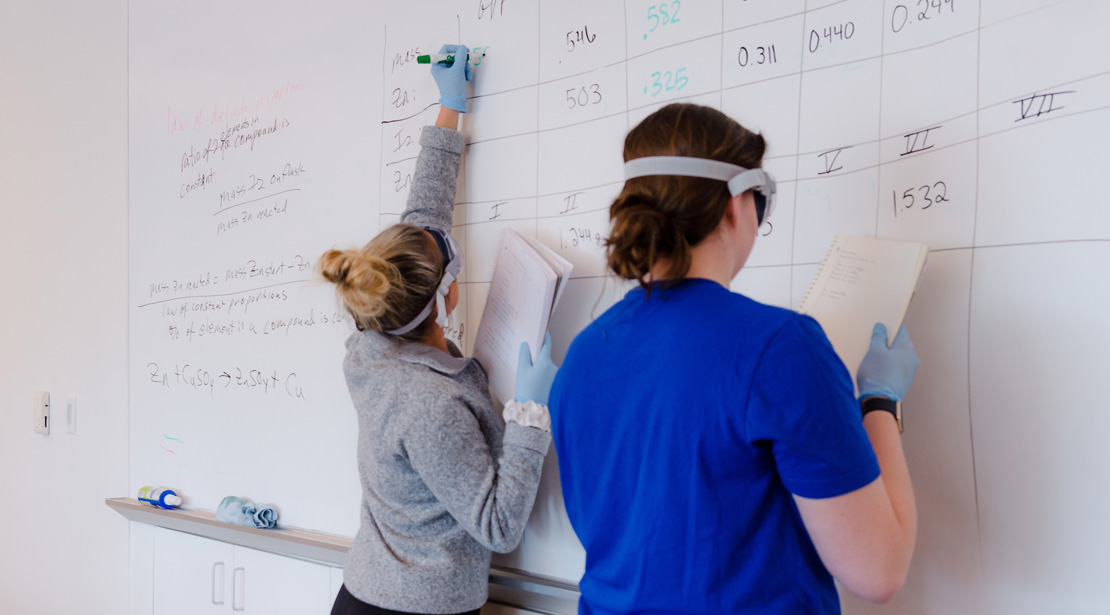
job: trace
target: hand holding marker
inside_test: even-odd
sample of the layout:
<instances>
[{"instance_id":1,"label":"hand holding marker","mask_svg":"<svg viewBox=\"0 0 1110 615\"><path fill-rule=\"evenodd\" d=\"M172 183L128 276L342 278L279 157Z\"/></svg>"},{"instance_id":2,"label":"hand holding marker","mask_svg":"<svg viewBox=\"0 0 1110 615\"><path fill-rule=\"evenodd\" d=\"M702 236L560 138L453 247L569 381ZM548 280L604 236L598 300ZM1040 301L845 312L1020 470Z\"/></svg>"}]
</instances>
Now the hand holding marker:
<instances>
[{"instance_id":1,"label":"hand holding marker","mask_svg":"<svg viewBox=\"0 0 1110 615\"><path fill-rule=\"evenodd\" d=\"M444 45L441 49L439 55L448 55L452 58L450 65L443 61L431 65L431 72L441 94L439 101L441 106L462 113L466 112L467 93L466 82L470 80L471 76L470 66L468 62L454 63L455 56L466 54L469 58L468 50L465 46L457 45Z\"/></svg>"},{"instance_id":2,"label":"hand holding marker","mask_svg":"<svg viewBox=\"0 0 1110 615\"><path fill-rule=\"evenodd\" d=\"M440 105L464 113L466 112L466 81L471 80L471 66L470 61L471 55L467 47L460 45L444 45L437 54L417 56L417 62L421 64L431 64L432 74L441 92ZM472 54L479 59L473 66L478 66L485 54L484 49L481 53ZM465 56L466 61L459 63L454 62L457 56Z\"/></svg>"},{"instance_id":3,"label":"hand holding marker","mask_svg":"<svg viewBox=\"0 0 1110 615\"><path fill-rule=\"evenodd\" d=\"M417 63L422 64L440 64L451 65L454 63L455 53L437 53L435 54L421 55L417 56ZM477 52L478 62L475 62L474 66L480 65L481 60L485 55L485 50ZM471 61L471 56L467 52L467 62Z\"/></svg>"}]
</instances>

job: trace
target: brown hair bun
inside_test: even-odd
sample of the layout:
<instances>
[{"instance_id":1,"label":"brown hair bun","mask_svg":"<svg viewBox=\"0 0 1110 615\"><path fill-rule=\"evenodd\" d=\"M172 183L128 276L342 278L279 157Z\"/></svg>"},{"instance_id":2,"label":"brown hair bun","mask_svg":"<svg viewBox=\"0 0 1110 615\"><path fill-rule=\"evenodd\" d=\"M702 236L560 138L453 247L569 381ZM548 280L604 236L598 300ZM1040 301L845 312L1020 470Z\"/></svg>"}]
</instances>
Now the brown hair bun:
<instances>
[{"instance_id":1,"label":"brown hair bun","mask_svg":"<svg viewBox=\"0 0 1110 615\"><path fill-rule=\"evenodd\" d=\"M691 263L691 251L718 227L731 196L725 182L696 177L653 175L628 180L610 208L611 233L607 243L608 267L621 278L636 280L650 292L647 277L659 262L666 262L666 286L675 283L688 275ZM623 151L625 161L648 156L687 156L720 161L751 169L759 167L766 148L765 140L716 109L687 103L675 103L663 107L646 118L627 134Z\"/></svg>"}]
</instances>

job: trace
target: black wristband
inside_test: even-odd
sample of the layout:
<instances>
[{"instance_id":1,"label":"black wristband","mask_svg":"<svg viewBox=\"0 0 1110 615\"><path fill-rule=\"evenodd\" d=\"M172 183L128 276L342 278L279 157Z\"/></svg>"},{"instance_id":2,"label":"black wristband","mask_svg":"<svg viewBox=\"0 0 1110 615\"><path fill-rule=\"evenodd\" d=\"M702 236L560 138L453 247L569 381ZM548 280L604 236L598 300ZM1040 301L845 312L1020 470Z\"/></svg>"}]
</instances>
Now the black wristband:
<instances>
[{"instance_id":1,"label":"black wristband","mask_svg":"<svg viewBox=\"0 0 1110 615\"><path fill-rule=\"evenodd\" d=\"M903 427L900 403L885 397L869 397L864 399L860 402L862 417L873 411L885 411L890 413L895 419L901 434Z\"/></svg>"}]
</instances>

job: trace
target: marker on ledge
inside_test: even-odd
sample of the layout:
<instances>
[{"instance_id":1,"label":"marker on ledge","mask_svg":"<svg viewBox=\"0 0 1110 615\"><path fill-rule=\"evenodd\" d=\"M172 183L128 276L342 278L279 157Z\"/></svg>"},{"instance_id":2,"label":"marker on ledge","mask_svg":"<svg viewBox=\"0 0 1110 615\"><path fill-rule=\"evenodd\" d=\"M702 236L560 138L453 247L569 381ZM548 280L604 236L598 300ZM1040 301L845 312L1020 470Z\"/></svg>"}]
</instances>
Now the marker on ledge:
<instances>
[{"instance_id":1,"label":"marker on ledge","mask_svg":"<svg viewBox=\"0 0 1110 615\"><path fill-rule=\"evenodd\" d=\"M417 64L429 64L433 63L450 65L454 63L455 58L455 54L431 54L427 55L419 55L417 58ZM477 55L480 58L485 56L484 51ZM470 61L470 53L467 56L467 61Z\"/></svg>"}]
</instances>

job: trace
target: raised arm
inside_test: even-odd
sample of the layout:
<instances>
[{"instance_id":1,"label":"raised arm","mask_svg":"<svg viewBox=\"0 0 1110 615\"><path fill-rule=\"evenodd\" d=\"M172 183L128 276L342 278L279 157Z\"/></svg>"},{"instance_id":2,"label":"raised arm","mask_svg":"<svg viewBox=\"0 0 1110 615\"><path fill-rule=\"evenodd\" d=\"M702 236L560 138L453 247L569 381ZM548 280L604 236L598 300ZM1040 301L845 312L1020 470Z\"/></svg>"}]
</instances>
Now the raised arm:
<instances>
[{"instance_id":1,"label":"raised arm","mask_svg":"<svg viewBox=\"0 0 1110 615\"><path fill-rule=\"evenodd\" d=\"M414 225L433 227L446 232L451 230L458 172L465 143L463 135L457 131L459 116L466 108L466 82L469 78L469 66L466 60L467 49L463 46L444 46L441 53L455 53L460 60L449 66L437 64L432 64L432 72L441 92L440 109L435 126L425 127L421 134L421 150L417 160L411 188L401 220Z\"/></svg>"},{"instance_id":2,"label":"raised arm","mask_svg":"<svg viewBox=\"0 0 1110 615\"><path fill-rule=\"evenodd\" d=\"M906 578L915 543L917 520L912 486L895 417L887 411L871 411L864 417L863 423L882 472L879 478L865 487L843 495L825 499L795 498L801 517L822 560L833 576L854 593L870 601L884 603L890 600L902 586ZM880 324L874 328L871 347L858 372L861 397L884 397L898 402L905 394L913 379L919 360L903 327L890 348L886 346L886 329Z\"/></svg>"}]
</instances>

